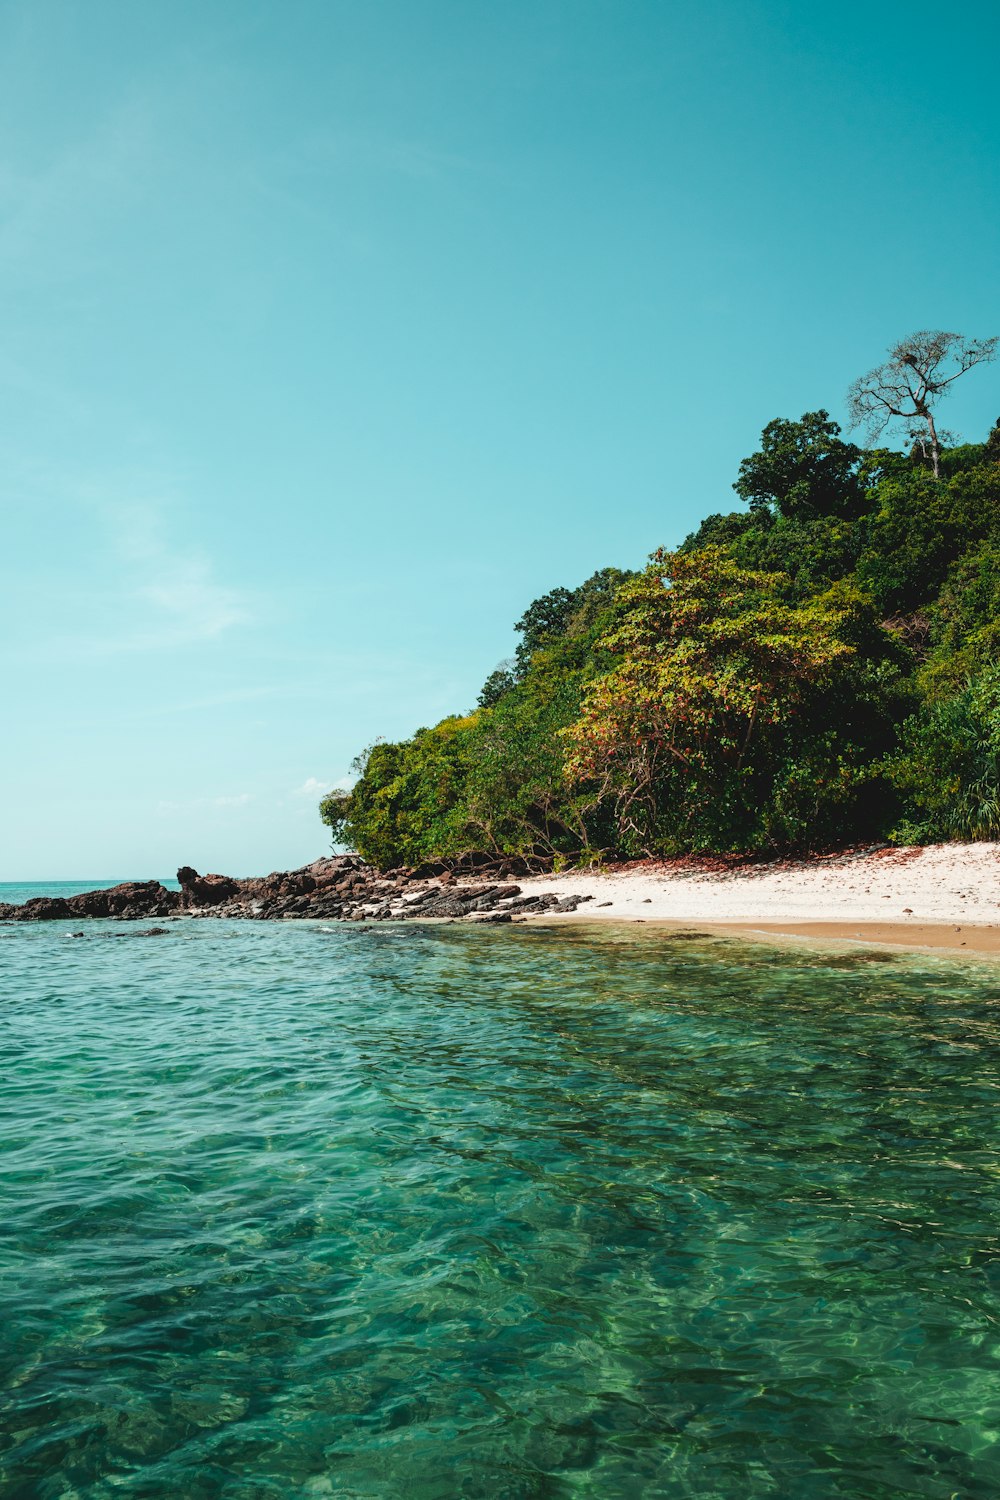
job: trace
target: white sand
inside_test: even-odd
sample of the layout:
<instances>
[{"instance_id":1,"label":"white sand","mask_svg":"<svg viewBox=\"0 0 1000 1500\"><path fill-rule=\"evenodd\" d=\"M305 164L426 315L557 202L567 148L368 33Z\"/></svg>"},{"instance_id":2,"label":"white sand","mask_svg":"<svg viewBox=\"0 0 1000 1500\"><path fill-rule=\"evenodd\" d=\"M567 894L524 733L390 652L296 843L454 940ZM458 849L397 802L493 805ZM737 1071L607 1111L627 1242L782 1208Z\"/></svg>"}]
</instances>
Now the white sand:
<instances>
[{"instance_id":1,"label":"white sand","mask_svg":"<svg viewBox=\"0 0 1000 1500\"><path fill-rule=\"evenodd\" d=\"M983 843L871 852L753 866L722 873L707 873L693 864L645 861L612 873L568 873L519 879L522 890L588 894L595 898L554 921L638 920L690 923L861 923L898 924L943 923L1000 927L1000 843Z\"/></svg>"}]
</instances>

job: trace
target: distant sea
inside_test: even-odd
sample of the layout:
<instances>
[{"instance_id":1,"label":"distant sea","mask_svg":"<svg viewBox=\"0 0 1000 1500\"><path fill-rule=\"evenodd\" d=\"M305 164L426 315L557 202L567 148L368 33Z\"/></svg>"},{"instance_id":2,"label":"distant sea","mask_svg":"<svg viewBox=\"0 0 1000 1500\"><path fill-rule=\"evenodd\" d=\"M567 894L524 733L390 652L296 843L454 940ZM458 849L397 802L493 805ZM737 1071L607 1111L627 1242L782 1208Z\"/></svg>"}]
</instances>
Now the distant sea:
<instances>
[{"instance_id":1,"label":"distant sea","mask_svg":"<svg viewBox=\"0 0 1000 1500\"><path fill-rule=\"evenodd\" d=\"M1000 1491L1000 992L996 968L918 954L782 947L642 928L221 921L0 924L0 1284L0 1492L12 1500L898 1500L995 1500Z\"/></svg>"},{"instance_id":2,"label":"distant sea","mask_svg":"<svg viewBox=\"0 0 1000 1500\"><path fill-rule=\"evenodd\" d=\"M143 876L71 881L57 880L26 882L0 882L0 903L19 904L40 896L49 896L67 898L88 891L109 888L132 878L141 879L158 878L167 889L179 890L179 883L173 878Z\"/></svg>"}]
</instances>

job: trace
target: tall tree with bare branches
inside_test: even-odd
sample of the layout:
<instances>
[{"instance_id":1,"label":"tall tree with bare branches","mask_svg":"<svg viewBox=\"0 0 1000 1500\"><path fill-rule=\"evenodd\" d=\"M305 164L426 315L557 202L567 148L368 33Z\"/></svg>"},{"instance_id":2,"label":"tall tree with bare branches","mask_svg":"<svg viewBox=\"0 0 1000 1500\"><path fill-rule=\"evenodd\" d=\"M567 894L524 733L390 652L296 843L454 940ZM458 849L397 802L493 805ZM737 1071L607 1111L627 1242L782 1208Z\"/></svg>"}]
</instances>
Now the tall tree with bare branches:
<instances>
[{"instance_id":1,"label":"tall tree with bare branches","mask_svg":"<svg viewBox=\"0 0 1000 1500\"><path fill-rule=\"evenodd\" d=\"M890 347L888 360L855 381L848 391L848 405L852 426L865 428L872 441L892 426L930 450L935 478L939 477L941 436L934 420L934 407L953 382L975 365L992 361L997 354L998 336L974 341L956 333L923 329Z\"/></svg>"}]
</instances>

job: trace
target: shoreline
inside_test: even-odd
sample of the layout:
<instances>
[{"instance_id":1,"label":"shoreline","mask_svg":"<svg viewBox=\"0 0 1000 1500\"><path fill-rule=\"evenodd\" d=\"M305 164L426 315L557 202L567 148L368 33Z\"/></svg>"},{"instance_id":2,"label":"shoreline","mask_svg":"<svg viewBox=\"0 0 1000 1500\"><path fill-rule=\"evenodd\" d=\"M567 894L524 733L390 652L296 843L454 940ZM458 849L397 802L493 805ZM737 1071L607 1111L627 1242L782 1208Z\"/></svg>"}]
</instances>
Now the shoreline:
<instances>
[{"instance_id":1,"label":"shoreline","mask_svg":"<svg viewBox=\"0 0 1000 1500\"><path fill-rule=\"evenodd\" d=\"M853 947L899 949L916 952L941 952L957 956L1000 957L1000 927L966 924L960 927L944 923L916 923L906 926L897 923L779 922L680 922L662 918L640 918L609 915L600 925L629 929L641 925L649 926L651 933L661 932L688 937L724 937L771 945L803 944L812 949ZM576 914L528 915L520 921L536 926L591 925L585 909Z\"/></svg>"},{"instance_id":2,"label":"shoreline","mask_svg":"<svg viewBox=\"0 0 1000 1500\"><path fill-rule=\"evenodd\" d=\"M181 866L175 891L156 881L138 881L69 896L36 897L20 905L0 904L0 922L58 921L100 918L153 921L179 916L252 920L414 921L461 920L474 924L522 922L643 924L708 929L757 940L849 943L984 954L1000 954L1000 842L903 848L873 847L759 864L734 857L643 860L603 869L568 869L556 874L513 873L514 860L501 862L495 871L421 868L379 872L355 855L327 856L297 870L242 880Z\"/></svg>"},{"instance_id":3,"label":"shoreline","mask_svg":"<svg viewBox=\"0 0 1000 1500\"><path fill-rule=\"evenodd\" d=\"M612 921L701 928L762 940L789 939L1000 955L1000 843L982 843L847 852L842 854L726 868L722 861L641 861L619 870L522 877L520 883L527 893L575 895L586 901L574 912L533 915L527 920L549 923Z\"/></svg>"}]
</instances>

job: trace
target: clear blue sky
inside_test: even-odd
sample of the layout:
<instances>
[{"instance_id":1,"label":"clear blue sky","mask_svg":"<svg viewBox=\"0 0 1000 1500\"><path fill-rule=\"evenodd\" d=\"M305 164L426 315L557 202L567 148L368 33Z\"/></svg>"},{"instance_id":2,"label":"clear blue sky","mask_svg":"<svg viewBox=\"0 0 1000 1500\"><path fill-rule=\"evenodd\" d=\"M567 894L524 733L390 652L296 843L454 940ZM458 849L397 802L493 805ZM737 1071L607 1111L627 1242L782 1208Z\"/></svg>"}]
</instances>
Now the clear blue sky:
<instances>
[{"instance_id":1,"label":"clear blue sky","mask_svg":"<svg viewBox=\"0 0 1000 1500\"><path fill-rule=\"evenodd\" d=\"M825 405L840 417L845 387L898 337L926 325L980 336L1000 332L1000 22L996 5L677 0L195 0L0 3L0 420L3 460L4 733L0 737L0 879L168 874L181 862L243 874L299 864L327 847L315 802L375 735L397 737L473 703L483 678L514 646L512 622L535 595L679 540L706 511L732 508L731 480L768 420ZM979 439L1000 411L997 366L969 374L943 413L946 424Z\"/></svg>"}]
</instances>

